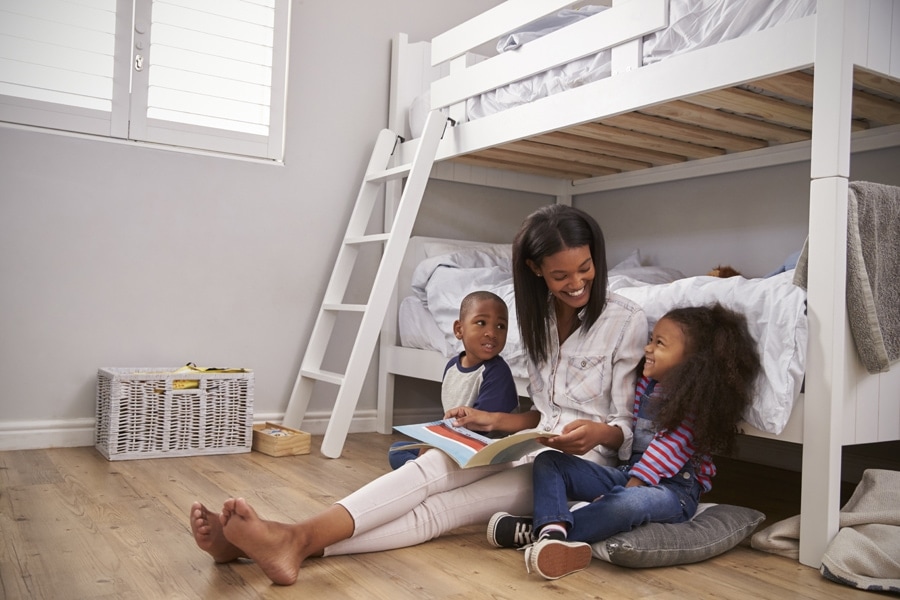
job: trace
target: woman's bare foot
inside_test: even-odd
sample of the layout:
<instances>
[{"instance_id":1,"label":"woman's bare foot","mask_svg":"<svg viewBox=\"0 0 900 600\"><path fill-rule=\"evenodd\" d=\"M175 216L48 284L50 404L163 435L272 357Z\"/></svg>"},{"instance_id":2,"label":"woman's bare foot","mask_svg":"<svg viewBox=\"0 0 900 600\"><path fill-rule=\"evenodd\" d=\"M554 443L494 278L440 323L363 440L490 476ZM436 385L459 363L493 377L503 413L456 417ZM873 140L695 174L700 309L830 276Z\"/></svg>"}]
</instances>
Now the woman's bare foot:
<instances>
[{"instance_id":1,"label":"woman's bare foot","mask_svg":"<svg viewBox=\"0 0 900 600\"><path fill-rule=\"evenodd\" d=\"M227 540L223 533L221 515L211 512L199 502L192 503L190 514L190 523L192 532L198 547L210 554L217 563L230 562L246 556L242 550Z\"/></svg>"},{"instance_id":2,"label":"woman's bare foot","mask_svg":"<svg viewBox=\"0 0 900 600\"><path fill-rule=\"evenodd\" d=\"M255 561L269 578L275 583L281 585L290 585L296 582L302 561L309 555L306 537L300 527L272 521L262 520L251 506L242 498L227 500L222 508L224 537L233 545L244 549L246 556Z\"/></svg>"}]
</instances>

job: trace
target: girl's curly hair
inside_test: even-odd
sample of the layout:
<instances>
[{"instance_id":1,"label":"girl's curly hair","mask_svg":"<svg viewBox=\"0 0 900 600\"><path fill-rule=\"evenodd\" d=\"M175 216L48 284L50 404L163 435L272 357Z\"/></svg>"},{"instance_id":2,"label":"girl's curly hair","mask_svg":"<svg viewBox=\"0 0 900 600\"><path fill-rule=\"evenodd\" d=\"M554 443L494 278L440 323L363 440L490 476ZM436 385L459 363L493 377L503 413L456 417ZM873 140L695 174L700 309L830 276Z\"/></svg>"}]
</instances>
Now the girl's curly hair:
<instances>
[{"instance_id":1,"label":"girl's curly hair","mask_svg":"<svg viewBox=\"0 0 900 600\"><path fill-rule=\"evenodd\" d=\"M662 429L675 430L684 419L693 419L694 443L697 453L726 454L732 451L737 431L737 424L751 401L755 390L755 382L761 368L756 343L749 332L745 317L717 303L707 307L686 307L672 310L662 317L679 325L685 336L685 356L683 361L668 373L663 383L664 399L653 404L654 422Z\"/></svg>"}]
</instances>

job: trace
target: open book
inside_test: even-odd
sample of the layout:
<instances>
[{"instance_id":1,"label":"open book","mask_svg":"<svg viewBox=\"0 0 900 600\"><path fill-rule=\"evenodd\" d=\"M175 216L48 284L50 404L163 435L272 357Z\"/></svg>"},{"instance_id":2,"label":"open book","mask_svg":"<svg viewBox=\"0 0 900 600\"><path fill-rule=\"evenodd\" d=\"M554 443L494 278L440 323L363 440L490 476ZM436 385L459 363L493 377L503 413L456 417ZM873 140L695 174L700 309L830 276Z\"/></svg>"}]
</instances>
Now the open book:
<instances>
[{"instance_id":1,"label":"open book","mask_svg":"<svg viewBox=\"0 0 900 600\"><path fill-rule=\"evenodd\" d=\"M401 448L432 447L442 450L463 468L508 462L518 459L529 453L546 447L538 442L537 438L553 437L557 434L536 431L532 429L518 432L502 438L492 439L462 427L454 426L449 418L433 422L401 426L394 426L395 430L420 441Z\"/></svg>"}]
</instances>

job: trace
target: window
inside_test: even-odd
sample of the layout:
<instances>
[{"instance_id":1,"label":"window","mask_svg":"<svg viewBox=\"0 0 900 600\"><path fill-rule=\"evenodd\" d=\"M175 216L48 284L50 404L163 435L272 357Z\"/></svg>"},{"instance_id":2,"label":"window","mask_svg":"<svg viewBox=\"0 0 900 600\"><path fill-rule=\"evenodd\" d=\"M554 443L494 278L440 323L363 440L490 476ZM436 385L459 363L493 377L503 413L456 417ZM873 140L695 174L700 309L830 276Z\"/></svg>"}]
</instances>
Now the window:
<instances>
[{"instance_id":1,"label":"window","mask_svg":"<svg viewBox=\"0 0 900 600\"><path fill-rule=\"evenodd\" d=\"M290 0L0 0L0 117L1 121L104 136L275 159L282 159Z\"/></svg>"}]
</instances>

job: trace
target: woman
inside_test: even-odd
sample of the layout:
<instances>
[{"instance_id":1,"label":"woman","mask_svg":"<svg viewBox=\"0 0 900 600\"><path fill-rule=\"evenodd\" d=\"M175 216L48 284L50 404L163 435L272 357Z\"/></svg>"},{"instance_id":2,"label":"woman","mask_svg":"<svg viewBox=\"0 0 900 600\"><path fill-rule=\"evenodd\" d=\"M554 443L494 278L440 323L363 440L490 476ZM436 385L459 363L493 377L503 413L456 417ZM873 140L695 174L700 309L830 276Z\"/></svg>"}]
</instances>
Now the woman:
<instances>
[{"instance_id":1,"label":"woman","mask_svg":"<svg viewBox=\"0 0 900 600\"><path fill-rule=\"evenodd\" d=\"M608 292L604 236L597 222L587 214L570 206L553 205L541 208L526 219L514 240L513 263L516 304L522 336L529 359L530 394L535 407L525 413L492 413L461 406L447 412L446 417L480 431L512 432L532 428L561 434L545 441L546 446L602 464L612 464L631 455L633 385L649 327L642 310L630 301ZM312 518L294 525L262 520L244 499L227 499L220 514L213 513L197 502L192 506L190 520L196 543L219 563L246 557L255 560L274 583L287 585L295 582L302 562L308 557L379 551L415 545L462 526L484 523L500 509L529 515L532 507L531 458L502 465L462 469L440 451L430 451L373 481Z\"/></svg>"}]
</instances>

